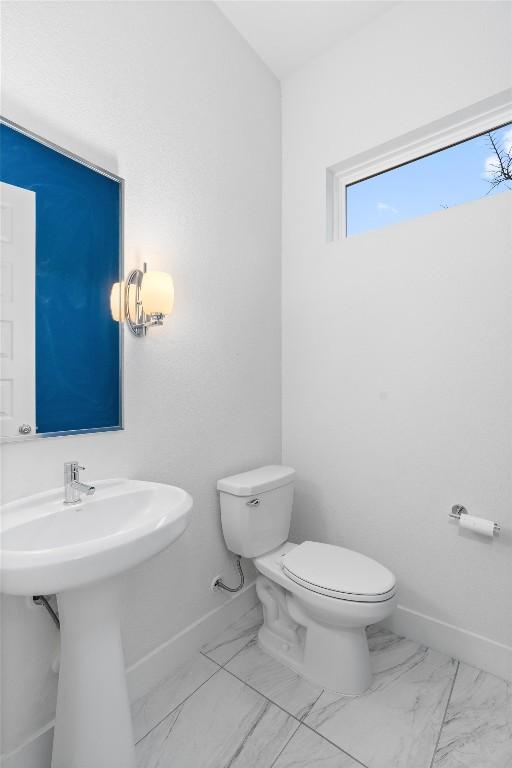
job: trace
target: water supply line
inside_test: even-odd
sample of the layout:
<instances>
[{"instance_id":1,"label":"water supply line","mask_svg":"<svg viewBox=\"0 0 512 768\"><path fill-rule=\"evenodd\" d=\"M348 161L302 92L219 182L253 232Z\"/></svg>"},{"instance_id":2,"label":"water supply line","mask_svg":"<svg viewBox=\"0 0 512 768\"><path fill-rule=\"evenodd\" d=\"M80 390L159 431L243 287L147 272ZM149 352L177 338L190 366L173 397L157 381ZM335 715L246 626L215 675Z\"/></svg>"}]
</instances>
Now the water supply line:
<instances>
[{"instance_id":1,"label":"water supply line","mask_svg":"<svg viewBox=\"0 0 512 768\"><path fill-rule=\"evenodd\" d=\"M244 576L241 564L241 556L237 554L236 559L236 567L240 575L240 582L238 586L234 588L230 587L224 583L221 577L219 577L214 581L213 585L213 589L221 589L231 593L235 593L240 591L244 585Z\"/></svg>"},{"instance_id":2,"label":"water supply line","mask_svg":"<svg viewBox=\"0 0 512 768\"><path fill-rule=\"evenodd\" d=\"M44 607L47 611L52 619L56 627L60 630L60 622L58 614L52 607L46 597L42 595L33 596L32 601L33 599L34 604Z\"/></svg>"}]
</instances>

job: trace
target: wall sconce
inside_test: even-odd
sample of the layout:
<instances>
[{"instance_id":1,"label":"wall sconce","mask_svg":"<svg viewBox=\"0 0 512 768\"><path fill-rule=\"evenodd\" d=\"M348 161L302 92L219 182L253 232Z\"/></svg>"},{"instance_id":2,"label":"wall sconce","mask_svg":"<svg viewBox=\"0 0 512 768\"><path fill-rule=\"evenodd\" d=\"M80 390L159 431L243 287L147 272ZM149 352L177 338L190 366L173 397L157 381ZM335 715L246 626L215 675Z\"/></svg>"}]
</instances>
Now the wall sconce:
<instances>
[{"instance_id":1,"label":"wall sconce","mask_svg":"<svg viewBox=\"0 0 512 768\"><path fill-rule=\"evenodd\" d=\"M171 314L174 302L174 289L172 277L168 273L157 271L147 271L147 266L144 262L143 272L139 269L132 270L124 282L114 284L111 291L110 300L111 313L114 320L120 322L125 320L131 332L137 336L145 336L149 326L163 325L164 316Z\"/></svg>"}]
</instances>

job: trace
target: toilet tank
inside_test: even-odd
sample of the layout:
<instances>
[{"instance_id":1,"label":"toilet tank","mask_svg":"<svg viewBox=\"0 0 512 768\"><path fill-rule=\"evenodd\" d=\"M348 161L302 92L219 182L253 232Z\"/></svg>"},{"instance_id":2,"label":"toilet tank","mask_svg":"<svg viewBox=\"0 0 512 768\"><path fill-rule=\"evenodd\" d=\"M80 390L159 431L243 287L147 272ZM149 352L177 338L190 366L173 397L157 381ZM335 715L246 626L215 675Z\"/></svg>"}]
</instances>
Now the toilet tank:
<instances>
[{"instance_id":1,"label":"toilet tank","mask_svg":"<svg viewBox=\"0 0 512 768\"><path fill-rule=\"evenodd\" d=\"M295 471L291 468L279 465L269 465L221 479L216 485L220 493L221 519L224 538L229 551L247 558L253 558L271 551L287 540L290 528Z\"/></svg>"}]
</instances>

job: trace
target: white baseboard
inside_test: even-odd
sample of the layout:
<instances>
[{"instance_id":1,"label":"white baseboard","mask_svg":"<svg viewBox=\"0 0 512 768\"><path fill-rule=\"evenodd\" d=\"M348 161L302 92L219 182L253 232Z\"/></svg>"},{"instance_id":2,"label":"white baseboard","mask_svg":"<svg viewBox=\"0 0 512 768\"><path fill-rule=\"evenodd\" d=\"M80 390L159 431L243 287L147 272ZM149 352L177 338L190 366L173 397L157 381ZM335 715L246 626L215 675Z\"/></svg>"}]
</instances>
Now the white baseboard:
<instances>
[{"instance_id":1,"label":"white baseboard","mask_svg":"<svg viewBox=\"0 0 512 768\"><path fill-rule=\"evenodd\" d=\"M50 768L53 738L53 721L39 731L35 733L23 744L8 754L0 758L0 763L3 768Z\"/></svg>"},{"instance_id":2,"label":"white baseboard","mask_svg":"<svg viewBox=\"0 0 512 768\"><path fill-rule=\"evenodd\" d=\"M258 603L254 581L243 590L159 646L127 669L128 688L131 701L135 701L153 689L156 683L169 675L200 650L202 646ZM11 752L0 757L0 765L4 768L50 768L54 720L33 734L21 745Z\"/></svg>"},{"instance_id":3,"label":"white baseboard","mask_svg":"<svg viewBox=\"0 0 512 768\"><path fill-rule=\"evenodd\" d=\"M396 633L451 656L470 665L481 669L504 679L512 680L512 647L412 610L399 604L391 617L383 622L384 626Z\"/></svg>"},{"instance_id":4,"label":"white baseboard","mask_svg":"<svg viewBox=\"0 0 512 768\"><path fill-rule=\"evenodd\" d=\"M255 582L251 582L244 590L228 599L225 603L213 610L155 649L127 669L127 677L130 700L135 701L153 689L158 682L171 674L196 653L209 640L228 626L258 603L255 587Z\"/></svg>"}]
</instances>

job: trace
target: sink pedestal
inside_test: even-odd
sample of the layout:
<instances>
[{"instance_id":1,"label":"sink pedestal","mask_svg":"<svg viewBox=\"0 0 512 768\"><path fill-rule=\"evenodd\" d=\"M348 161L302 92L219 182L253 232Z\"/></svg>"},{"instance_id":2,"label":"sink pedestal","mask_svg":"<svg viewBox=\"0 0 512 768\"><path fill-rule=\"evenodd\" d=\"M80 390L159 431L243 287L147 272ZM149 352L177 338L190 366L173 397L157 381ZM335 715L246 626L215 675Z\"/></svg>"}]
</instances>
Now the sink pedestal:
<instances>
[{"instance_id":1,"label":"sink pedestal","mask_svg":"<svg viewBox=\"0 0 512 768\"><path fill-rule=\"evenodd\" d=\"M135 750L120 631L119 616L120 579L116 577L105 581L96 582L86 587L66 591L57 595L61 628L61 654L52 768L135 768Z\"/></svg>"},{"instance_id":2,"label":"sink pedestal","mask_svg":"<svg viewBox=\"0 0 512 768\"><path fill-rule=\"evenodd\" d=\"M52 768L135 768L136 764L119 620L119 595L126 573L164 550L180 537L188 526L193 500L187 492L177 486L119 478L96 482L96 493L69 507L63 503L62 487L4 504L0 518L0 586L2 593L23 596L57 594L61 626L61 656Z\"/></svg>"}]
</instances>

